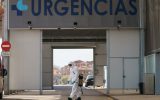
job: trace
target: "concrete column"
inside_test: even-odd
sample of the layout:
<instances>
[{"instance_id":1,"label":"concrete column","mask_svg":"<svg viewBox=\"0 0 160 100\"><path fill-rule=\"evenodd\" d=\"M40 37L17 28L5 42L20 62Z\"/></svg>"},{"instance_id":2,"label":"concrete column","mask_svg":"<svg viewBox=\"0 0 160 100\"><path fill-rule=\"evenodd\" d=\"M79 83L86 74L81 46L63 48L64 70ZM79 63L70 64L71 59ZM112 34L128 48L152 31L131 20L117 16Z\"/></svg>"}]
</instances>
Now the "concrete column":
<instances>
[{"instance_id":1,"label":"concrete column","mask_svg":"<svg viewBox=\"0 0 160 100\"><path fill-rule=\"evenodd\" d=\"M52 47L52 43L43 43L42 52L42 60L43 64L42 65L42 85L43 89L52 89L53 83L53 59L52 58L53 56L52 51L53 53L52 49L53 51Z\"/></svg>"}]
</instances>

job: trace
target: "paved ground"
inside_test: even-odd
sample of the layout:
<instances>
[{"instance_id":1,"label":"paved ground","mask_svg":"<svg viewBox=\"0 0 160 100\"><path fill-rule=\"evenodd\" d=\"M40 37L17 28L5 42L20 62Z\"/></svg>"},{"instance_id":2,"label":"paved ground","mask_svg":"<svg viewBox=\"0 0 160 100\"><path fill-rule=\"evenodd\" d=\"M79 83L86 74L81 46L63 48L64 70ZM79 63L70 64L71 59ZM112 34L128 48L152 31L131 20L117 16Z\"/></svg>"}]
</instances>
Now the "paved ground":
<instances>
[{"instance_id":1,"label":"paved ground","mask_svg":"<svg viewBox=\"0 0 160 100\"><path fill-rule=\"evenodd\" d=\"M111 96L115 98L114 100L160 100L160 96L156 95L121 95L117 96Z\"/></svg>"},{"instance_id":2,"label":"paved ground","mask_svg":"<svg viewBox=\"0 0 160 100\"><path fill-rule=\"evenodd\" d=\"M99 96L82 96L82 100L160 100L160 96L150 95L118 95L120 96L116 95L112 96L114 98L110 98L106 96L102 96L103 95ZM67 96L57 95L6 95L3 100L67 100Z\"/></svg>"},{"instance_id":3,"label":"paved ground","mask_svg":"<svg viewBox=\"0 0 160 100\"><path fill-rule=\"evenodd\" d=\"M114 90L110 91L111 94L110 95L112 99L110 100L160 100L160 95L141 95L140 96L139 91L133 90ZM105 91L101 89L102 90L98 90L99 92L104 93L105 93Z\"/></svg>"},{"instance_id":4,"label":"paved ground","mask_svg":"<svg viewBox=\"0 0 160 100\"><path fill-rule=\"evenodd\" d=\"M103 91L105 90L97 90L86 88L82 89L84 90L84 95L82 96L82 100L160 100L160 95L139 95L138 91L112 91L112 94L109 96L104 95L104 92L107 90ZM66 87L62 87L64 86L60 87L54 87L55 90L51 90L43 91L43 95L38 95L39 93L39 91L23 91L10 95L5 95L3 100L67 100L68 96L69 96L71 87L70 86Z\"/></svg>"},{"instance_id":5,"label":"paved ground","mask_svg":"<svg viewBox=\"0 0 160 100\"><path fill-rule=\"evenodd\" d=\"M43 91L43 95L38 95L39 93L40 92L35 90L34 92L33 90L31 91L27 90L29 91L20 91L11 95L7 95L3 97L5 98L2 100L67 100L68 97L71 91L71 86L58 86L54 87L54 90L48 90L44 91L46 90ZM87 88L83 88L83 91L84 93L82 97L82 100L112 100L114 99L109 99L109 97L100 92L97 91L93 89Z\"/></svg>"},{"instance_id":6,"label":"paved ground","mask_svg":"<svg viewBox=\"0 0 160 100\"><path fill-rule=\"evenodd\" d=\"M67 100L67 96L55 95L40 95L42 96L38 95L7 95L9 96L4 96L4 99L2 100ZM82 100L110 100L106 97L108 96L82 96Z\"/></svg>"}]
</instances>

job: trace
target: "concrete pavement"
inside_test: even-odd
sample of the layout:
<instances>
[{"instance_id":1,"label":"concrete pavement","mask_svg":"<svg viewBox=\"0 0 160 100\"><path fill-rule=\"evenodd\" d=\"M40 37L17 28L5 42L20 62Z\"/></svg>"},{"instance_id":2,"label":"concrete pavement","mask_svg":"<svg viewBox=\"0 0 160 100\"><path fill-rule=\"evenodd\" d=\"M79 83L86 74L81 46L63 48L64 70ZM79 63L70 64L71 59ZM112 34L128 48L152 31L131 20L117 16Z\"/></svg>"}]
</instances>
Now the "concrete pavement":
<instances>
[{"instance_id":1,"label":"concrete pavement","mask_svg":"<svg viewBox=\"0 0 160 100\"><path fill-rule=\"evenodd\" d=\"M106 96L102 96L103 95L99 96L82 96L82 100L160 100L160 96L158 95L113 95L110 97ZM67 97L69 96L55 95L5 95L3 100L67 100Z\"/></svg>"},{"instance_id":2,"label":"concrete pavement","mask_svg":"<svg viewBox=\"0 0 160 100\"><path fill-rule=\"evenodd\" d=\"M5 95L3 100L67 100L68 96L56 95ZM114 99L110 99L106 96L82 96L82 100L112 100Z\"/></svg>"},{"instance_id":3,"label":"concrete pavement","mask_svg":"<svg viewBox=\"0 0 160 100\"><path fill-rule=\"evenodd\" d=\"M113 99L109 99L112 100L160 100L160 95L141 95L140 96L139 91L135 90L123 90L125 91L121 90L113 90L109 92L111 93L110 94L109 97ZM100 89L101 90L97 90L100 92L104 94L106 90Z\"/></svg>"},{"instance_id":4,"label":"concrete pavement","mask_svg":"<svg viewBox=\"0 0 160 100\"><path fill-rule=\"evenodd\" d=\"M112 92L109 96L105 95L104 94L106 90L98 89L94 89L84 88L84 95L82 96L82 100L160 100L160 95L139 95L139 92L134 90L135 91L117 91L117 90ZM70 88L71 88L70 86L66 87L60 86L61 87L57 87L53 88L56 90L45 90L43 91L43 95L39 95L39 91L33 90L32 91L28 90L24 91L20 91L16 93L9 95L5 95L3 100L67 100L68 97L70 93Z\"/></svg>"},{"instance_id":5,"label":"concrete pavement","mask_svg":"<svg viewBox=\"0 0 160 100\"><path fill-rule=\"evenodd\" d=\"M67 100L67 99L70 94L71 90L71 86L57 86L53 88L55 89L53 90L43 90L43 95L39 95L40 91L38 90L30 90L20 91L16 92L11 95L5 95L3 100ZM83 88L83 93L84 93L82 97L82 100L112 100L114 99L109 99L109 97L100 92L96 91L95 89Z\"/></svg>"},{"instance_id":6,"label":"concrete pavement","mask_svg":"<svg viewBox=\"0 0 160 100\"><path fill-rule=\"evenodd\" d=\"M112 99L115 100L160 100L160 96L158 95L118 95L120 96L116 95L118 96L111 96L116 99Z\"/></svg>"}]
</instances>

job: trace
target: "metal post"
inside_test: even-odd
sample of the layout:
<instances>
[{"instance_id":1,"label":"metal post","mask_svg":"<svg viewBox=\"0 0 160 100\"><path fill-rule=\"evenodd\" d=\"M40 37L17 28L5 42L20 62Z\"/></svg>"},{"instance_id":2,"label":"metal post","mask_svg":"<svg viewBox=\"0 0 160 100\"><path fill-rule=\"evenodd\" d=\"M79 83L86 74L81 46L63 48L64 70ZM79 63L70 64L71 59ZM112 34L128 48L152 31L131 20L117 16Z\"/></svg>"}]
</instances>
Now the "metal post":
<instances>
[{"instance_id":1,"label":"metal post","mask_svg":"<svg viewBox=\"0 0 160 100\"><path fill-rule=\"evenodd\" d=\"M144 36L145 38L144 31L144 13L143 15L144 11L144 0L140 0L139 4L140 2L140 7L139 5L140 9L140 36L139 34L140 38L140 43L139 56L140 56L139 61L140 75L139 73L140 78L139 76L139 81L142 82L144 81L144 47L145 49L144 40Z\"/></svg>"},{"instance_id":2,"label":"metal post","mask_svg":"<svg viewBox=\"0 0 160 100\"><path fill-rule=\"evenodd\" d=\"M42 36L42 29L40 32L40 95L44 94L43 93L42 86L42 47L43 43Z\"/></svg>"},{"instance_id":3,"label":"metal post","mask_svg":"<svg viewBox=\"0 0 160 100\"><path fill-rule=\"evenodd\" d=\"M7 40L9 40L9 36L8 23L8 17L9 11L8 13L9 8L8 10L9 5L8 7L9 2L8 4L9 0L5 0L4 3L4 11L3 26L3 34L2 32L3 36L2 41ZM7 96L9 93L9 57L7 56L3 56L3 62L2 62L5 68L7 69L8 73L6 77L3 79L5 80L4 83L4 92Z\"/></svg>"},{"instance_id":4,"label":"metal post","mask_svg":"<svg viewBox=\"0 0 160 100\"><path fill-rule=\"evenodd\" d=\"M95 60L96 61L95 57L96 59L96 48L93 48L93 53L94 57L93 55L93 60L94 64L93 62L94 66L93 64L93 70L94 80L94 84L93 88L95 89L95 85L96 81L95 76L96 64Z\"/></svg>"},{"instance_id":5,"label":"metal post","mask_svg":"<svg viewBox=\"0 0 160 100\"><path fill-rule=\"evenodd\" d=\"M107 67L108 65L107 72L107 91L106 91L108 95L110 92L110 34L109 30L106 30L106 48L107 52L106 50L107 56Z\"/></svg>"}]
</instances>

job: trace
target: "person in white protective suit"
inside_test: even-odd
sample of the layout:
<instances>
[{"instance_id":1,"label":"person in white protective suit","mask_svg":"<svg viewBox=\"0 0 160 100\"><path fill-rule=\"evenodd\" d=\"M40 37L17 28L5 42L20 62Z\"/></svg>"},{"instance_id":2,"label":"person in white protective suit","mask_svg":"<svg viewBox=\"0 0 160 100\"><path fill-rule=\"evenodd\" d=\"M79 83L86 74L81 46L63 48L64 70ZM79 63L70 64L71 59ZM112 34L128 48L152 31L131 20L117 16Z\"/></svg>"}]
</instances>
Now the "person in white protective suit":
<instances>
[{"instance_id":1,"label":"person in white protective suit","mask_svg":"<svg viewBox=\"0 0 160 100\"><path fill-rule=\"evenodd\" d=\"M74 65L74 64L70 64L68 65L70 68L70 79L72 84L73 84L71 93L69 97L68 96L68 100L72 100L74 97L75 96L76 96L76 100L81 100L81 96L82 92L81 93L81 88L78 84L79 80L79 71L77 67L77 66Z\"/></svg>"}]
</instances>

